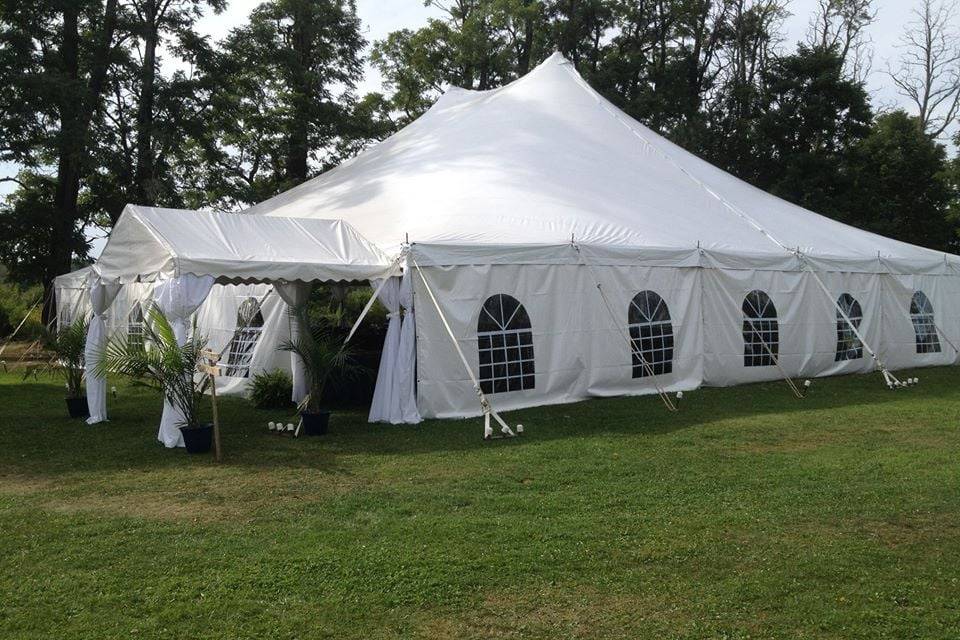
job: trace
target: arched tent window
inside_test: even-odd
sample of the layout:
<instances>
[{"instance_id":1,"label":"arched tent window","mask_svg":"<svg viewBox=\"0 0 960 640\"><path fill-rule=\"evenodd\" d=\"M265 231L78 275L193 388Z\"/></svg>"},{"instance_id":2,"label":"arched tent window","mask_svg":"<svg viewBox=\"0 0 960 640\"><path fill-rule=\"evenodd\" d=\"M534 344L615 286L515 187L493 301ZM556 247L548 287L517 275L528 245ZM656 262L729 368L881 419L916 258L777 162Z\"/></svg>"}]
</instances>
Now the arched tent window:
<instances>
[{"instance_id":1,"label":"arched tent window","mask_svg":"<svg viewBox=\"0 0 960 640\"><path fill-rule=\"evenodd\" d=\"M747 294L742 305L743 316L744 366L749 367L769 366L774 365L779 352L779 330L776 309L772 301L766 293L760 290L754 290Z\"/></svg>"},{"instance_id":2,"label":"arched tent window","mask_svg":"<svg viewBox=\"0 0 960 640\"><path fill-rule=\"evenodd\" d=\"M862 310L859 302L848 293L844 293L838 299L837 304L838 308L836 313L837 323L837 341L835 361L854 360L863 358L863 345L849 324L859 329L862 319Z\"/></svg>"},{"instance_id":3,"label":"arched tent window","mask_svg":"<svg viewBox=\"0 0 960 640\"><path fill-rule=\"evenodd\" d=\"M144 310L139 300L134 305L127 317L127 343L132 348L143 349L145 343Z\"/></svg>"},{"instance_id":4,"label":"arched tent window","mask_svg":"<svg viewBox=\"0 0 960 640\"><path fill-rule=\"evenodd\" d=\"M628 309L629 332L632 343L632 378L640 378L671 373L674 345L674 334L668 307L661 297L653 291L642 291L633 298Z\"/></svg>"},{"instance_id":5,"label":"arched tent window","mask_svg":"<svg viewBox=\"0 0 960 640\"><path fill-rule=\"evenodd\" d=\"M505 294L498 294L488 298L481 309L477 327L480 370L479 379L482 391L488 394L531 389L535 388L535 368L531 321L523 305L517 299Z\"/></svg>"},{"instance_id":6,"label":"arched tent window","mask_svg":"<svg viewBox=\"0 0 960 640\"><path fill-rule=\"evenodd\" d=\"M912 297L910 313L915 333L916 352L920 354L933 353L939 353L941 349L939 338L935 323L933 306L925 294L921 291L916 291Z\"/></svg>"},{"instance_id":7,"label":"arched tent window","mask_svg":"<svg viewBox=\"0 0 960 640\"><path fill-rule=\"evenodd\" d=\"M250 367L256 345L262 333L264 321L259 302L254 297L247 297L238 308L236 329L227 350L227 362L224 372L224 376L245 378L250 376Z\"/></svg>"}]
</instances>

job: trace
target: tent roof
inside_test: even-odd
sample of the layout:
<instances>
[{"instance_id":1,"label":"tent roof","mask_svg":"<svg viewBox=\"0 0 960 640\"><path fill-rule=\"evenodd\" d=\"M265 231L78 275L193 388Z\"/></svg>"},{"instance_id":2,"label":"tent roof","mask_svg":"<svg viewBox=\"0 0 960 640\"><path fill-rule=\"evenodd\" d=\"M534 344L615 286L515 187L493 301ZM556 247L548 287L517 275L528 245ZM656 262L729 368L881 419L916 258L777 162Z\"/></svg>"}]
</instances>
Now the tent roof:
<instances>
[{"instance_id":1,"label":"tent roof","mask_svg":"<svg viewBox=\"0 0 960 640\"><path fill-rule=\"evenodd\" d=\"M58 289L85 289L91 275L95 273L95 269L92 265L88 265L71 272L57 276L54 280L54 286Z\"/></svg>"},{"instance_id":2,"label":"tent roof","mask_svg":"<svg viewBox=\"0 0 960 640\"><path fill-rule=\"evenodd\" d=\"M485 246L569 243L573 236L578 242L603 247L697 249L744 256L783 255L787 248L827 260L862 263L884 258L925 266L945 263L944 254L865 232L788 203L742 181L687 152L635 121L590 88L564 57L556 53L526 76L500 89L482 92L451 89L423 116L392 137L329 172L246 210L253 215L343 218L381 248L392 252L408 237L413 243Z\"/></svg>"},{"instance_id":3,"label":"tent roof","mask_svg":"<svg viewBox=\"0 0 960 640\"><path fill-rule=\"evenodd\" d=\"M122 282L147 281L189 273L214 276L220 283L291 281L321 281L366 280L383 276L392 271L392 260L356 232L348 223L338 220L282 218L273 219L225 213L199 212L127 205L115 227L96 265L101 278Z\"/></svg>"}]
</instances>

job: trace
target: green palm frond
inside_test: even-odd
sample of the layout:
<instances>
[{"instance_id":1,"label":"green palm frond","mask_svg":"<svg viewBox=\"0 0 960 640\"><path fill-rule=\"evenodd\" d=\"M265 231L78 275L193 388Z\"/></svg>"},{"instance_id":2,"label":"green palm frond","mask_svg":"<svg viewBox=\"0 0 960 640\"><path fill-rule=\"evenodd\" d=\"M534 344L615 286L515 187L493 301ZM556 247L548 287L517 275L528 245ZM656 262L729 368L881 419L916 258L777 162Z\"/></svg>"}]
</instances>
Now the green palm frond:
<instances>
[{"instance_id":1,"label":"green palm frond","mask_svg":"<svg viewBox=\"0 0 960 640\"><path fill-rule=\"evenodd\" d=\"M311 326L307 333L280 345L279 349L296 354L303 361L309 385L308 395L301 404L301 410L315 412L320 410L324 391L329 380L334 373L346 378L359 377L366 370L357 361L351 348L343 343L343 337L327 322L317 322Z\"/></svg>"},{"instance_id":2,"label":"green palm frond","mask_svg":"<svg viewBox=\"0 0 960 640\"><path fill-rule=\"evenodd\" d=\"M84 316L79 316L67 327L47 336L46 341L47 348L53 352L53 358L45 364L27 368L24 374L24 379L31 376L35 377L43 373L50 373L62 376L66 384L68 397L75 398L82 396L85 365L85 354L88 325L88 319Z\"/></svg>"},{"instance_id":3,"label":"green palm frond","mask_svg":"<svg viewBox=\"0 0 960 640\"><path fill-rule=\"evenodd\" d=\"M193 336L187 339L183 345L179 344L171 324L159 308L153 305L150 310L144 328L145 336L149 342L147 347L140 341L129 341L126 336L115 336L109 340L101 353L95 370L98 374L117 373L142 381L151 381L162 390L168 402L178 408L184 416L184 426L198 424L199 398L204 389L204 381L196 382L193 376L208 341L202 336Z\"/></svg>"}]
</instances>

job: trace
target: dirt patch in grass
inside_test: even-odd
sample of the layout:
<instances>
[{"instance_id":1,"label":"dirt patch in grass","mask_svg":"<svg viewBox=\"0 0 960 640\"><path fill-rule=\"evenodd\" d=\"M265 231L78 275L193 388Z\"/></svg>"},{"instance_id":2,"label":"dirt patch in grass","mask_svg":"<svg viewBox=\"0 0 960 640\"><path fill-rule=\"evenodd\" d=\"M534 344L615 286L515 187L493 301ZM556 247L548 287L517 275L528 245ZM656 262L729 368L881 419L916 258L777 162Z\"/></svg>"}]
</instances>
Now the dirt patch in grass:
<instances>
[{"instance_id":1,"label":"dirt patch in grass","mask_svg":"<svg viewBox=\"0 0 960 640\"><path fill-rule=\"evenodd\" d=\"M0 476L0 494L16 496L17 495L29 495L51 490L56 488L59 483L47 477L40 477L18 474L4 474Z\"/></svg>"},{"instance_id":2,"label":"dirt patch in grass","mask_svg":"<svg viewBox=\"0 0 960 640\"><path fill-rule=\"evenodd\" d=\"M947 540L960 541L960 525L955 518L955 514L929 513L918 513L887 520L868 520L851 522L848 526L858 534L876 541L886 547L891 549L907 546L920 545L928 549L936 548L938 543Z\"/></svg>"},{"instance_id":3,"label":"dirt patch in grass","mask_svg":"<svg viewBox=\"0 0 960 640\"><path fill-rule=\"evenodd\" d=\"M328 499L356 489L361 484L348 476L321 473L314 470L265 470L255 471L243 468L228 469L212 467L186 470L102 474L94 480L60 476L57 481L21 475L4 477L3 493L17 495L28 498L34 506L55 512L70 514L85 513L175 522L206 523L233 521L237 522L250 521L265 513L288 506L303 505Z\"/></svg>"},{"instance_id":4,"label":"dirt patch in grass","mask_svg":"<svg viewBox=\"0 0 960 640\"><path fill-rule=\"evenodd\" d=\"M417 631L418 637L445 639L482 638L612 638L635 637L643 630L682 628L691 621L691 614L678 603L660 595L610 594L593 587L568 587L553 586L535 592L518 594L511 590L486 595L465 613L454 616L438 616L424 622Z\"/></svg>"}]
</instances>

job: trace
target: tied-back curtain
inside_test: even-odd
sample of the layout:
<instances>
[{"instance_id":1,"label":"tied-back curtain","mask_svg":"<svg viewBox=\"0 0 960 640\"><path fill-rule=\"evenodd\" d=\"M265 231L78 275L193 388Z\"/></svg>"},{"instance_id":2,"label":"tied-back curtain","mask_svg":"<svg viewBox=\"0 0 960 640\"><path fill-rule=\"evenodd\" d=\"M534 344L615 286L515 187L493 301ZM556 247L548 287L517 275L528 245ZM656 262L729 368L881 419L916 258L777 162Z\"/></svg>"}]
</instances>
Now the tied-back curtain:
<instances>
[{"instance_id":1,"label":"tied-back curtain","mask_svg":"<svg viewBox=\"0 0 960 640\"><path fill-rule=\"evenodd\" d=\"M376 383L368 418L369 422L392 422L392 410L394 406L393 395L395 391L395 380L400 349L401 331L400 304L400 278L392 277L380 288L379 300L387 309L389 322L382 350ZM375 289L380 286L380 281L371 281Z\"/></svg>"},{"instance_id":2,"label":"tied-back curtain","mask_svg":"<svg viewBox=\"0 0 960 640\"><path fill-rule=\"evenodd\" d=\"M188 333L188 321L207 297L214 283L213 276L198 276L190 273L159 283L154 290L154 301L170 323L178 343L182 345L186 342ZM183 414L165 398L158 436L158 440L169 448L185 446L179 429L184 418Z\"/></svg>"},{"instance_id":3,"label":"tied-back curtain","mask_svg":"<svg viewBox=\"0 0 960 640\"><path fill-rule=\"evenodd\" d=\"M412 269L407 268L401 280L399 292L400 304L403 309L403 314L396 373L394 377L395 390L392 396L391 423L418 423L422 421L416 405L416 327L415 323Z\"/></svg>"},{"instance_id":4,"label":"tied-back curtain","mask_svg":"<svg viewBox=\"0 0 960 640\"><path fill-rule=\"evenodd\" d=\"M296 342L300 336L309 331L308 327L304 326L303 311L308 301L312 287L311 283L298 281L274 284L279 297L287 304L290 320L290 342ZM296 353L290 352L293 385L292 400L298 404L306 397L309 391L309 382L303 361Z\"/></svg>"},{"instance_id":5,"label":"tied-back curtain","mask_svg":"<svg viewBox=\"0 0 960 640\"><path fill-rule=\"evenodd\" d=\"M107 334L105 315L122 287L118 284L106 284L98 279L90 284L90 298L92 310L92 316L89 323L85 346L86 392L90 416L87 420L87 424L94 424L107 421L106 396L107 398L106 377L94 372L106 342Z\"/></svg>"}]
</instances>

